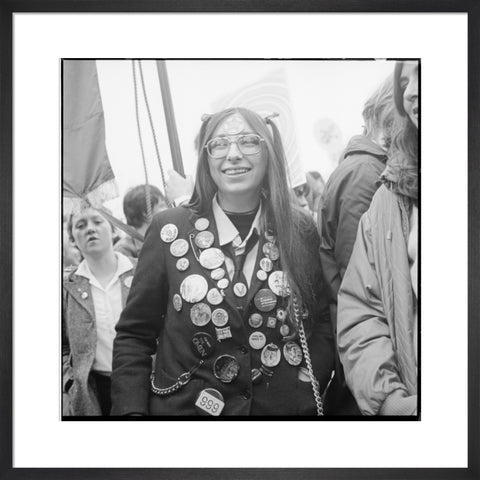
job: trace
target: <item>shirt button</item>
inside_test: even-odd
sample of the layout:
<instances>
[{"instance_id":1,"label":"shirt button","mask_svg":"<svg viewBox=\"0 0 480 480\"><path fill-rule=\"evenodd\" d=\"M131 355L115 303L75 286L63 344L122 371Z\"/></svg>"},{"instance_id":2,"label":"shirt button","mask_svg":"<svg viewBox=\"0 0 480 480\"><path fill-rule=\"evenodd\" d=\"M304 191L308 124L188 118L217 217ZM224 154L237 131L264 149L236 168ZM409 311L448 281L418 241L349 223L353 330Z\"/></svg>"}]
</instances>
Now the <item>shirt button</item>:
<instances>
[{"instance_id":1,"label":"shirt button","mask_svg":"<svg viewBox=\"0 0 480 480\"><path fill-rule=\"evenodd\" d=\"M246 354L248 353L248 349L245 345L241 345L239 348L240 352L245 355Z\"/></svg>"},{"instance_id":2,"label":"shirt button","mask_svg":"<svg viewBox=\"0 0 480 480\"><path fill-rule=\"evenodd\" d=\"M250 391L246 390L241 394L241 398L245 400L246 400L250 399L251 395Z\"/></svg>"}]
</instances>

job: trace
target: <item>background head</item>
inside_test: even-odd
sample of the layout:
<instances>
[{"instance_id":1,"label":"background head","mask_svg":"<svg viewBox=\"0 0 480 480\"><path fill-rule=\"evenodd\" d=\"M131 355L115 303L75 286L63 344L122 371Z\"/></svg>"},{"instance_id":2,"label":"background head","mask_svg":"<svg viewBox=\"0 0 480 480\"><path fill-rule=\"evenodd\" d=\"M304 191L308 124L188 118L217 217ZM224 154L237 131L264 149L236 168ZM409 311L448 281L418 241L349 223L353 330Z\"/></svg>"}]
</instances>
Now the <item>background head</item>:
<instances>
[{"instance_id":1,"label":"background head","mask_svg":"<svg viewBox=\"0 0 480 480\"><path fill-rule=\"evenodd\" d=\"M152 215L167 208L166 202L164 197L159 189L152 185L138 185L128 190L123 199L123 208L127 224L137 229L151 222L151 218L148 218L147 209L147 191L149 192L151 200L152 210Z\"/></svg>"},{"instance_id":2,"label":"background head","mask_svg":"<svg viewBox=\"0 0 480 480\"><path fill-rule=\"evenodd\" d=\"M114 227L109 221L102 216L100 212L93 208L88 207L83 209L79 212L71 214L68 219L67 226L67 230L69 238L79 250L83 257L91 255L97 255L113 250L113 245Z\"/></svg>"},{"instance_id":3,"label":"background head","mask_svg":"<svg viewBox=\"0 0 480 480\"><path fill-rule=\"evenodd\" d=\"M397 110L400 115L409 119L412 124L418 129L418 61L406 61L404 62L397 62L394 69L394 99Z\"/></svg>"},{"instance_id":4,"label":"background head","mask_svg":"<svg viewBox=\"0 0 480 480\"><path fill-rule=\"evenodd\" d=\"M363 134L380 144L383 148L387 149L390 145L393 131L393 127L396 114L395 106L393 98L393 75L389 75L375 91L366 102L363 109L362 114L364 121L364 130Z\"/></svg>"}]
</instances>

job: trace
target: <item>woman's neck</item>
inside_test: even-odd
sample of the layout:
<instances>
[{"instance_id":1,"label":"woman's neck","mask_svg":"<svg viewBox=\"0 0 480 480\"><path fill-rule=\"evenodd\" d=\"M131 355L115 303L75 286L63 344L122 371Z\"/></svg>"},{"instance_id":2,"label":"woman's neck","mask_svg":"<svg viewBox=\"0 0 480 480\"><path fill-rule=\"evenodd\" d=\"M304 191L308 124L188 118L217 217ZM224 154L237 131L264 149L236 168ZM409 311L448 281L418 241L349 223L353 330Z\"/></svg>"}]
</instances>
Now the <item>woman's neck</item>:
<instances>
[{"instance_id":1,"label":"woman's neck","mask_svg":"<svg viewBox=\"0 0 480 480\"><path fill-rule=\"evenodd\" d=\"M113 277L117 269L117 258L112 248L112 250L97 256L88 255L84 257L91 272L103 287L106 287Z\"/></svg>"},{"instance_id":2,"label":"woman's neck","mask_svg":"<svg viewBox=\"0 0 480 480\"><path fill-rule=\"evenodd\" d=\"M241 195L230 195L219 192L217 194L217 200L221 208L225 211L232 213L244 213L251 212L256 210L260 202L260 194L258 191L256 194L248 195L243 194Z\"/></svg>"}]
</instances>

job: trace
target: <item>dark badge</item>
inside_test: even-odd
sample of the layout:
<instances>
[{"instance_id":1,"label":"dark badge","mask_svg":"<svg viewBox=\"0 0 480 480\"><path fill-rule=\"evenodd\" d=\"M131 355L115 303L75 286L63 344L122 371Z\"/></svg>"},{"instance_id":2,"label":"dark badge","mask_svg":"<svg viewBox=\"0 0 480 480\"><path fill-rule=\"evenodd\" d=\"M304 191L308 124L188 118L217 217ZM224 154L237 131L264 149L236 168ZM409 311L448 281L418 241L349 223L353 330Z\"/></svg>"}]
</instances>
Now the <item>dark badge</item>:
<instances>
[{"instance_id":1,"label":"dark badge","mask_svg":"<svg viewBox=\"0 0 480 480\"><path fill-rule=\"evenodd\" d=\"M275 237L271 231L265 231L264 235L267 241L271 242L271 243L275 242Z\"/></svg>"},{"instance_id":2,"label":"dark badge","mask_svg":"<svg viewBox=\"0 0 480 480\"><path fill-rule=\"evenodd\" d=\"M196 401L195 406L200 415L206 415L219 416L221 413L225 405L224 399L222 395L218 390L212 388L208 388L201 391Z\"/></svg>"},{"instance_id":3,"label":"dark badge","mask_svg":"<svg viewBox=\"0 0 480 480\"><path fill-rule=\"evenodd\" d=\"M283 353L284 357L289 364L293 366L297 366L301 364L303 357L302 351L300 347L297 343L293 342L287 342L283 348Z\"/></svg>"},{"instance_id":4,"label":"dark badge","mask_svg":"<svg viewBox=\"0 0 480 480\"><path fill-rule=\"evenodd\" d=\"M225 277L226 271L225 273L225 269L221 268L218 268L214 270L210 273L212 279L217 281Z\"/></svg>"},{"instance_id":5,"label":"dark badge","mask_svg":"<svg viewBox=\"0 0 480 480\"><path fill-rule=\"evenodd\" d=\"M199 259L200 264L205 268L212 270L216 269L222 265L224 261L225 257L223 253L220 249L216 248L209 248L201 252Z\"/></svg>"},{"instance_id":6,"label":"dark badge","mask_svg":"<svg viewBox=\"0 0 480 480\"><path fill-rule=\"evenodd\" d=\"M238 297L243 297L246 295L247 291L247 287L244 283L238 282L233 287L234 294Z\"/></svg>"},{"instance_id":7,"label":"dark badge","mask_svg":"<svg viewBox=\"0 0 480 480\"><path fill-rule=\"evenodd\" d=\"M207 299L210 304L214 305L218 305L223 302L223 297L219 290L217 288L213 288L208 291L207 295Z\"/></svg>"},{"instance_id":8,"label":"dark badge","mask_svg":"<svg viewBox=\"0 0 480 480\"><path fill-rule=\"evenodd\" d=\"M206 249L212 246L214 242L214 234L209 231L203 231L199 233L198 233L195 238L195 243L198 247L202 249Z\"/></svg>"},{"instance_id":9,"label":"dark badge","mask_svg":"<svg viewBox=\"0 0 480 480\"><path fill-rule=\"evenodd\" d=\"M197 274L193 274L186 277L182 282L180 286L180 294L184 300L190 303L195 303L200 301L204 298L207 293L208 289L208 285L207 280L202 276Z\"/></svg>"},{"instance_id":10,"label":"dark badge","mask_svg":"<svg viewBox=\"0 0 480 480\"><path fill-rule=\"evenodd\" d=\"M214 350L215 346L215 342L212 336L205 332L197 332L192 338L191 343L191 347L193 352L198 358L202 359L206 359L211 355Z\"/></svg>"},{"instance_id":11,"label":"dark badge","mask_svg":"<svg viewBox=\"0 0 480 480\"><path fill-rule=\"evenodd\" d=\"M184 271L188 269L189 265L189 260L186 258L180 258L176 263L176 268L180 271Z\"/></svg>"},{"instance_id":12,"label":"dark badge","mask_svg":"<svg viewBox=\"0 0 480 480\"><path fill-rule=\"evenodd\" d=\"M286 297L290 295L290 288L287 276L285 272L281 271L273 271L268 278L268 284L270 288L275 294L279 296Z\"/></svg>"},{"instance_id":13,"label":"dark badge","mask_svg":"<svg viewBox=\"0 0 480 480\"><path fill-rule=\"evenodd\" d=\"M270 343L263 348L261 355L261 361L264 366L269 367L274 367L278 365L280 361L281 357L281 353L279 348L276 344Z\"/></svg>"},{"instance_id":14,"label":"dark badge","mask_svg":"<svg viewBox=\"0 0 480 480\"><path fill-rule=\"evenodd\" d=\"M160 234L161 238L164 242L169 243L173 242L177 237L178 233L178 228L173 224L167 224L162 227Z\"/></svg>"},{"instance_id":15,"label":"dark badge","mask_svg":"<svg viewBox=\"0 0 480 480\"><path fill-rule=\"evenodd\" d=\"M273 268L273 264L271 260L269 258L265 257L260 260L259 264L262 270L263 270L266 272L270 272Z\"/></svg>"},{"instance_id":16,"label":"dark badge","mask_svg":"<svg viewBox=\"0 0 480 480\"><path fill-rule=\"evenodd\" d=\"M206 218L200 218L196 220L194 225L197 230L200 231L206 230L209 226L209 220Z\"/></svg>"},{"instance_id":17,"label":"dark badge","mask_svg":"<svg viewBox=\"0 0 480 480\"><path fill-rule=\"evenodd\" d=\"M235 380L238 375L240 368L240 366L236 358L230 355L222 355L215 360L213 368L213 372L215 377L224 383L230 383Z\"/></svg>"},{"instance_id":18,"label":"dark badge","mask_svg":"<svg viewBox=\"0 0 480 480\"><path fill-rule=\"evenodd\" d=\"M249 325L253 328L258 328L262 325L263 321L263 316L257 313L253 313L249 318L248 321Z\"/></svg>"},{"instance_id":19,"label":"dark badge","mask_svg":"<svg viewBox=\"0 0 480 480\"><path fill-rule=\"evenodd\" d=\"M178 257L183 257L187 252L189 248L189 245L186 239L176 239L170 246L170 251L173 256Z\"/></svg>"},{"instance_id":20,"label":"dark badge","mask_svg":"<svg viewBox=\"0 0 480 480\"><path fill-rule=\"evenodd\" d=\"M203 303L197 303L191 308L190 315L191 320L194 325L201 327L207 325L211 318L211 309L207 304Z\"/></svg>"},{"instance_id":21,"label":"dark badge","mask_svg":"<svg viewBox=\"0 0 480 480\"><path fill-rule=\"evenodd\" d=\"M273 292L269 289L262 289L257 292L254 298L254 303L258 310L264 312L268 312L275 308L277 302L277 298Z\"/></svg>"},{"instance_id":22,"label":"dark badge","mask_svg":"<svg viewBox=\"0 0 480 480\"><path fill-rule=\"evenodd\" d=\"M174 294L172 299L174 308L177 312L180 312L183 304L181 296L178 294Z\"/></svg>"},{"instance_id":23,"label":"dark badge","mask_svg":"<svg viewBox=\"0 0 480 480\"><path fill-rule=\"evenodd\" d=\"M217 327L223 327L228 323L229 317L227 311L221 308L218 308L213 311L212 316L212 323Z\"/></svg>"},{"instance_id":24,"label":"dark badge","mask_svg":"<svg viewBox=\"0 0 480 480\"><path fill-rule=\"evenodd\" d=\"M262 378L262 374L260 370L256 368L255 368L251 370L251 380L254 385L261 383Z\"/></svg>"}]
</instances>

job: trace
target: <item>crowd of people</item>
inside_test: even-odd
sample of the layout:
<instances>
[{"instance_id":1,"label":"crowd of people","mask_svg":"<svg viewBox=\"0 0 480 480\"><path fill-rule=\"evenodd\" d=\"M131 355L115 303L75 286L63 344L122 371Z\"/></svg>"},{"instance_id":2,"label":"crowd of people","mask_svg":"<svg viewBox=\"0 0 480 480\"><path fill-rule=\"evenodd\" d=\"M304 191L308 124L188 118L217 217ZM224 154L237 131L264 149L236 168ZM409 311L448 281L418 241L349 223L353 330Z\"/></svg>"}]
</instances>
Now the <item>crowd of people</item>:
<instances>
[{"instance_id":1,"label":"crowd of people","mask_svg":"<svg viewBox=\"0 0 480 480\"><path fill-rule=\"evenodd\" d=\"M198 159L195 182L171 171L164 196L154 185L139 185L126 193L123 204L126 223L136 233L117 240L114 227L96 210L88 206L65 218L63 300L63 416L228 416L417 415L417 342L418 140L418 62L396 62L394 71L363 105L364 132L350 139L326 185L318 171L307 172L305 185L290 189L282 140L273 115L263 117L250 110L238 107L203 116L197 141Z\"/></svg>"}]
</instances>

